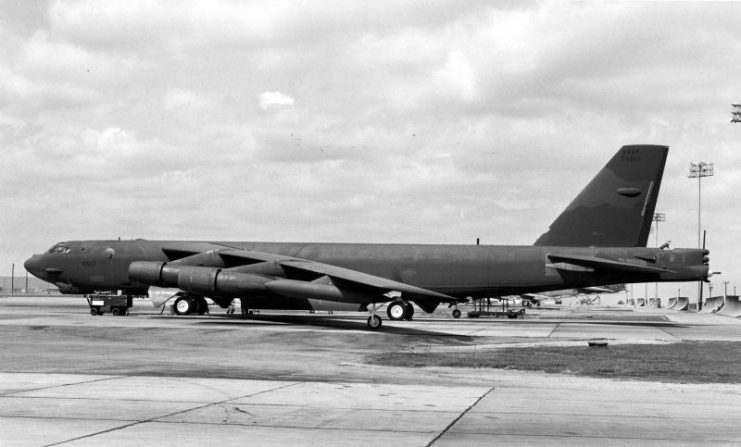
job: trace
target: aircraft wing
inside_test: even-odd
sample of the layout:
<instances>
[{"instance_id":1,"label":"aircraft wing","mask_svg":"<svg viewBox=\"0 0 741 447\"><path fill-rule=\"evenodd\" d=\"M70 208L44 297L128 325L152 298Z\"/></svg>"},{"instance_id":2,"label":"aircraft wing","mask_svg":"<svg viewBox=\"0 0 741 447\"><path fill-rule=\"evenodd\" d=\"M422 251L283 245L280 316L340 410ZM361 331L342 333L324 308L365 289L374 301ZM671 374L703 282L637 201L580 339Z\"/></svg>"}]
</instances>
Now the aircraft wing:
<instances>
[{"instance_id":1,"label":"aircraft wing","mask_svg":"<svg viewBox=\"0 0 741 447\"><path fill-rule=\"evenodd\" d=\"M391 292L399 292L416 302L427 300L437 302L449 302L456 303L461 300L451 296L402 282L333 265L299 258L271 253L235 248L226 248L215 252L224 259L226 265L237 266L265 262L276 263L286 274L286 279L277 278L275 283L265 283L267 287L277 293L296 296L306 292L316 291L317 287L327 286L336 287L342 295L355 302L358 295L366 294L371 298ZM326 277L330 281L322 281L322 277Z\"/></svg>"},{"instance_id":2,"label":"aircraft wing","mask_svg":"<svg viewBox=\"0 0 741 447\"><path fill-rule=\"evenodd\" d=\"M454 297L404 283L365 273L328 264L304 260L294 259L289 259L278 262L281 266L294 268L324 275L336 280L347 281L362 286L367 286L384 290L387 292L395 291L419 297L427 297L445 301L457 302L459 300Z\"/></svg>"},{"instance_id":3,"label":"aircraft wing","mask_svg":"<svg viewBox=\"0 0 741 447\"><path fill-rule=\"evenodd\" d=\"M551 261L564 264L564 265L553 264L554 268L560 268L567 269L571 266L575 266L597 270L616 272L648 273L652 274L665 273L675 273L674 271L665 268L649 266L649 265L618 261L592 256L568 255L549 253L547 256Z\"/></svg>"}]
</instances>

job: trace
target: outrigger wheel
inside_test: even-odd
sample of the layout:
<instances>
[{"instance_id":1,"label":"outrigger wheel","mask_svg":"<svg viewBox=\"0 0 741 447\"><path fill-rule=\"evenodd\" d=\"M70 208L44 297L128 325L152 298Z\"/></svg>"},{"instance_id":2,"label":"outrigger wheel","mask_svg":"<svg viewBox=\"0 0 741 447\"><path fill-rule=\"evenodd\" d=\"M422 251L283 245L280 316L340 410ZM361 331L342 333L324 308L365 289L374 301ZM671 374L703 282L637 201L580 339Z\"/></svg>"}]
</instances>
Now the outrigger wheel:
<instances>
[{"instance_id":1,"label":"outrigger wheel","mask_svg":"<svg viewBox=\"0 0 741 447\"><path fill-rule=\"evenodd\" d=\"M375 330L380 328L382 324L382 319L378 316L374 314L369 317L367 321L368 327L374 330Z\"/></svg>"},{"instance_id":2,"label":"outrigger wheel","mask_svg":"<svg viewBox=\"0 0 741 447\"><path fill-rule=\"evenodd\" d=\"M367 321L367 324L370 329L375 330L379 329L382 325L382 321L380 317L376 314L377 308L377 303L373 302L375 303L371 303L369 311L370 311L370 315Z\"/></svg>"}]
</instances>

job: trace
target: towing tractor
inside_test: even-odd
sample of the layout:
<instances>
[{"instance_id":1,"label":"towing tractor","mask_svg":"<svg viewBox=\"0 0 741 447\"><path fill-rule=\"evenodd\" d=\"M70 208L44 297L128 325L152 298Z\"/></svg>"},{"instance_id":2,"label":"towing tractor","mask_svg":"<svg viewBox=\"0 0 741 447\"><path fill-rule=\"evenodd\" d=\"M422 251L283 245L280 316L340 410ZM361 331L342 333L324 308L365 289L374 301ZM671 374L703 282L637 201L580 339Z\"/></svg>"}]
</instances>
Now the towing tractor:
<instances>
[{"instance_id":1,"label":"towing tractor","mask_svg":"<svg viewBox=\"0 0 741 447\"><path fill-rule=\"evenodd\" d=\"M90 308L90 314L94 316L103 314L109 312L115 316L124 316L128 314L128 310L132 305L132 300L131 296L123 295L96 293L87 296L88 303Z\"/></svg>"}]
</instances>

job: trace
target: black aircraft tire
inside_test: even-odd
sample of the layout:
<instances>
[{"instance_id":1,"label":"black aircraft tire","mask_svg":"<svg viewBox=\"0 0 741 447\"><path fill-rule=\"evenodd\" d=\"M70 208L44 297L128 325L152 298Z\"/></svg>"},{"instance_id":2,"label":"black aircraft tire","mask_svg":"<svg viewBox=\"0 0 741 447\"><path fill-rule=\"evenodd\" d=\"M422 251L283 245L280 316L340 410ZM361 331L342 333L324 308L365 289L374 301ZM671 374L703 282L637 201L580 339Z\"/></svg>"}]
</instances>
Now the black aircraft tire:
<instances>
[{"instance_id":1,"label":"black aircraft tire","mask_svg":"<svg viewBox=\"0 0 741 447\"><path fill-rule=\"evenodd\" d=\"M368 327L373 330L376 330L380 328L382 324L382 319L376 315L373 315L368 318L367 323Z\"/></svg>"},{"instance_id":2,"label":"black aircraft tire","mask_svg":"<svg viewBox=\"0 0 741 447\"><path fill-rule=\"evenodd\" d=\"M97 316L98 314L98 310L94 308L90 309L90 314L93 316Z\"/></svg>"},{"instance_id":3,"label":"black aircraft tire","mask_svg":"<svg viewBox=\"0 0 741 447\"><path fill-rule=\"evenodd\" d=\"M114 316L118 316L122 313L121 312L120 308L114 307L116 308L111 309L111 314Z\"/></svg>"},{"instance_id":4,"label":"black aircraft tire","mask_svg":"<svg viewBox=\"0 0 741 447\"><path fill-rule=\"evenodd\" d=\"M403 320L407 312L407 308L403 302L396 301L389 304L387 308L387 314L390 320L396 321Z\"/></svg>"},{"instance_id":5,"label":"black aircraft tire","mask_svg":"<svg viewBox=\"0 0 741 447\"><path fill-rule=\"evenodd\" d=\"M173 309L177 315L186 315L190 314L193 310L194 304L188 297L180 297L173 303Z\"/></svg>"},{"instance_id":6,"label":"black aircraft tire","mask_svg":"<svg viewBox=\"0 0 741 447\"><path fill-rule=\"evenodd\" d=\"M458 309L454 309L452 313L453 318L457 319L460 318L461 314L461 311Z\"/></svg>"},{"instance_id":7,"label":"black aircraft tire","mask_svg":"<svg viewBox=\"0 0 741 447\"><path fill-rule=\"evenodd\" d=\"M407 302L406 311L405 309L404 318L405 320L410 321L413 319L414 311L415 313L414 307L411 302Z\"/></svg>"},{"instance_id":8,"label":"black aircraft tire","mask_svg":"<svg viewBox=\"0 0 741 447\"><path fill-rule=\"evenodd\" d=\"M196 306L196 311L198 315L204 315L208 310L208 304L205 299L206 298L200 297L195 299Z\"/></svg>"}]
</instances>

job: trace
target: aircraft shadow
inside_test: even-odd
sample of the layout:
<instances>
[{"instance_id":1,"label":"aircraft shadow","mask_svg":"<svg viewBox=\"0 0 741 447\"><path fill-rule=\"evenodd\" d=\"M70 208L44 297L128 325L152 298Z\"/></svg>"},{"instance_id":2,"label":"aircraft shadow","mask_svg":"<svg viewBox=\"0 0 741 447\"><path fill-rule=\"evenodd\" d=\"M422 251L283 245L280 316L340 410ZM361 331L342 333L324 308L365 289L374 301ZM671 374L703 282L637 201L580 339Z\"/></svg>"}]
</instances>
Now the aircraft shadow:
<instances>
[{"instance_id":1,"label":"aircraft shadow","mask_svg":"<svg viewBox=\"0 0 741 447\"><path fill-rule=\"evenodd\" d=\"M341 317L308 316L290 315L252 315L247 317L237 317L220 320L212 319L197 321L198 325L224 325L237 326L257 320L262 325L281 326L285 324L319 327L327 329L348 330L362 330L374 333L379 333L417 336L436 336L457 339L463 342L473 341L473 337L438 331L427 330L416 327L403 327L386 325L376 330L369 329L364 318L355 320L345 316Z\"/></svg>"}]
</instances>

